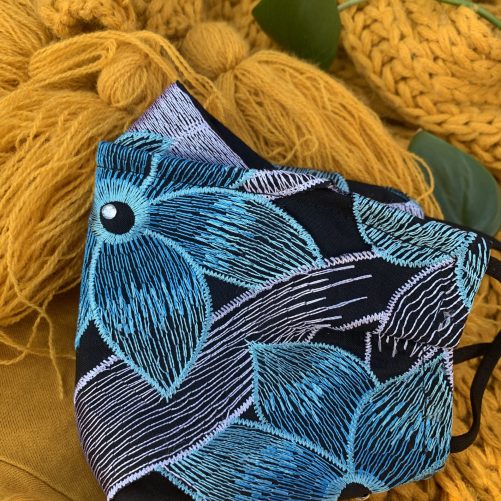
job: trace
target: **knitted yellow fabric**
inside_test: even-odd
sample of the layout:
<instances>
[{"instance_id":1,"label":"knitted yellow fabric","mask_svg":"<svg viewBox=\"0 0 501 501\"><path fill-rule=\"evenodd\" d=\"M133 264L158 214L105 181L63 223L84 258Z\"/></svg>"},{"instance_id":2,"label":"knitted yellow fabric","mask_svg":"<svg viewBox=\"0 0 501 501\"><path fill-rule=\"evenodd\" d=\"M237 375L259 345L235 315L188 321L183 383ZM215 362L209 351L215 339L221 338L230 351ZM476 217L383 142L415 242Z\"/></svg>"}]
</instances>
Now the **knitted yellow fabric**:
<instances>
[{"instance_id":1,"label":"knitted yellow fabric","mask_svg":"<svg viewBox=\"0 0 501 501\"><path fill-rule=\"evenodd\" d=\"M272 161L340 171L348 177L397 187L419 199L429 215L441 215L415 159L403 148L411 132L399 123L392 125L393 138L372 109L390 121L402 116L403 112L356 72L356 67L343 51L331 70L344 82L277 50L252 19L251 9L256 0L207 0L205 13L200 0L0 0L0 199L0 326L6 326L30 315L21 328L0 330L3 364L20 362L12 367L0 367L10 384L17 378L6 372L24 367L28 375L33 361L51 355L62 371L61 385L69 392L64 359L57 358L64 335L71 340L74 327L62 329L47 307L55 295L78 284L87 216L91 199L95 151L98 140L114 138L142 113L166 85L179 78L206 107L260 153ZM501 373L496 371L497 388L491 387L484 403L484 423L478 443L467 452L451 458L444 472L427 482L405 486L386 496L390 499L453 499L500 498L501 444L493 429L499 406ZM499 310L501 287L485 279L467 328L465 341L489 340L501 324ZM457 371L457 424L463 430L468 420L466 397L474 366L467 365ZM74 482L73 473L35 463L30 463L30 471L43 470L44 482L60 486ZM33 380L39 401L53 402L56 387ZM61 407L59 415L52 415L52 423L67 423L69 409ZM34 457L44 445L30 431ZM10 490L1 495L32 495L32 491ZM94 499L69 492L69 499ZM61 454L55 446L44 454ZM14 458L10 463L24 467ZM0 456L6 453L0 443ZM347 87L363 100L357 99Z\"/></svg>"},{"instance_id":2,"label":"knitted yellow fabric","mask_svg":"<svg viewBox=\"0 0 501 501\"><path fill-rule=\"evenodd\" d=\"M453 144L475 155L501 179L501 32L476 14L472 9L445 5L435 0L371 0L366 3L344 11L341 15L343 27L343 44L359 72L365 76L373 89L406 120L444 137ZM485 5L493 12L501 12L501 6Z\"/></svg>"},{"instance_id":3,"label":"knitted yellow fabric","mask_svg":"<svg viewBox=\"0 0 501 501\"><path fill-rule=\"evenodd\" d=\"M99 29L106 29L128 31L143 29L151 30L169 38L171 42L175 42L182 38L193 25L200 20L202 13L202 0L183 1L177 0L83 0L76 1L67 0L37 0L38 12L45 25L59 38L63 38Z\"/></svg>"}]
</instances>

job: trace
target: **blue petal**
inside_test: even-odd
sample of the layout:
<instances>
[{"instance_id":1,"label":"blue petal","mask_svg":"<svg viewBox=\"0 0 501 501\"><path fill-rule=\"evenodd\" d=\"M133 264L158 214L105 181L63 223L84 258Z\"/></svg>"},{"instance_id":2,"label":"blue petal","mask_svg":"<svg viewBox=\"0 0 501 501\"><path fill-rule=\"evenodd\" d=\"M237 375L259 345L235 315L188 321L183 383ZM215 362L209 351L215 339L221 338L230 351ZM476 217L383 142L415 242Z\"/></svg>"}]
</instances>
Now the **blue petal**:
<instances>
[{"instance_id":1,"label":"blue petal","mask_svg":"<svg viewBox=\"0 0 501 501\"><path fill-rule=\"evenodd\" d=\"M254 403L261 418L276 427L306 438L331 453L342 462L346 462L346 448L352 417L365 394L375 386L376 380L370 370L356 357L337 347L320 344L285 343L277 345L251 344L254 363Z\"/></svg>"},{"instance_id":2,"label":"blue petal","mask_svg":"<svg viewBox=\"0 0 501 501\"><path fill-rule=\"evenodd\" d=\"M137 186L141 185L143 189L143 196L150 200L169 193L192 187L211 187L228 188L238 184L254 172L243 168L207 162L190 160L174 156L169 150L170 143L168 139L149 132L129 132L120 137L113 143L103 142L99 144L97 156L98 166L108 171L108 175L119 175L126 176L131 173L137 175L133 181Z\"/></svg>"},{"instance_id":3,"label":"blue petal","mask_svg":"<svg viewBox=\"0 0 501 501\"><path fill-rule=\"evenodd\" d=\"M78 348L80 340L92 317L90 308L89 295L89 276L91 260L96 243L96 239L93 232L88 228L82 270L80 290L80 298L78 314L76 337L75 338L75 348Z\"/></svg>"},{"instance_id":4,"label":"blue petal","mask_svg":"<svg viewBox=\"0 0 501 501\"><path fill-rule=\"evenodd\" d=\"M307 446L296 441L291 437L275 432L272 428L247 421L238 421L219 434L206 445L178 461L165 467L165 475L189 492L197 499L208 499L215 501L261 499L271 501L304 501L308 499L336 499L344 485L342 470Z\"/></svg>"},{"instance_id":5,"label":"blue petal","mask_svg":"<svg viewBox=\"0 0 501 501\"><path fill-rule=\"evenodd\" d=\"M212 187L227 188L231 187L249 174L249 171L239 168L205 162L188 160L172 156L162 157L154 154L152 164L151 177L148 181L148 187L146 191L146 196L151 200L171 192L193 187Z\"/></svg>"},{"instance_id":6,"label":"blue petal","mask_svg":"<svg viewBox=\"0 0 501 501\"><path fill-rule=\"evenodd\" d=\"M171 143L172 145L172 139L156 134L150 131L138 131L134 132L127 132L118 137L113 143L144 151L150 153L155 153L161 156L165 156L169 154Z\"/></svg>"},{"instance_id":7,"label":"blue petal","mask_svg":"<svg viewBox=\"0 0 501 501\"><path fill-rule=\"evenodd\" d=\"M168 151L169 143L167 139L148 133L136 132L124 134L113 143L101 142L98 147L97 164L105 172L100 174L101 178L106 175L142 187L142 194L147 200L152 200L162 195L192 187L214 187L227 188L239 183L253 172L246 169L199 161L188 160L174 156ZM95 183L102 182L99 177Z\"/></svg>"},{"instance_id":8,"label":"blue petal","mask_svg":"<svg viewBox=\"0 0 501 501\"><path fill-rule=\"evenodd\" d=\"M104 241L98 255L94 257L90 275L92 304L101 336L116 355L123 359L137 372L165 396L169 396L181 381L197 354L207 334L210 314L210 299L207 285L189 258L172 244L157 238L142 236L115 246Z\"/></svg>"},{"instance_id":9,"label":"blue petal","mask_svg":"<svg viewBox=\"0 0 501 501\"><path fill-rule=\"evenodd\" d=\"M182 191L152 204L150 226L152 230L179 243L206 272L232 283L245 287L251 288L269 280L321 261L320 251L311 237L293 218L264 198L259 196L222 189L211 188Z\"/></svg>"},{"instance_id":10,"label":"blue petal","mask_svg":"<svg viewBox=\"0 0 501 501\"><path fill-rule=\"evenodd\" d=\"M132 179L139 186L145 178L143 177L150 172L150 167L152 156L147 151L128 147L117 143L104 142L100 142L98 146L96 157L97 167L113 173L122 173L130 178L130 174L140 174Z\"/></svg>"},{"instance_id":11,"label":"blue petal","mask_svg":"<svg viewBox=\"0 0 501 501\"><path fill-rule=\"evenodd\" d=\"M437 264L452 258L457 259L456 279L463 302L469 309L487 267L488 251L486 241L474 233L458 229L447 224L434 221L426 222L419 219L406 212L353 193L353 211L361 237L383 258L393 263L404 266L427 266Z\"/></svg>"},{"instance_id":12,"label":"blue petal","mask_svg":"<svg viewBox=\"0 0 501 501\"><path fill-rule=\"evenodd\" d=\"M443 354L439 352L432 361L422 362L405 374L397 377L382 384L372 392L368 393L353 419L353 432L350 448L355 470L369 473L378 478L389 488L432 473L442 467L449 453L451 430L452 400L451 388L448 382Z\"/></svg>"},{"instance_id":13,"label":"blue petal","mask_svg":"<svg viewBox=\"0 0 501 501\"><path fill-rule=\"evenodd\" d=\"M455 255L457 247L468 245L475 236L471 233L462 231L444 224L433 221L425 223L404 211L395 209L390 206L353 193L353 210L362 237L368 243L383 257L398 264L409 266L425 266L439 263Z\"/></svg>"}]
</instances>

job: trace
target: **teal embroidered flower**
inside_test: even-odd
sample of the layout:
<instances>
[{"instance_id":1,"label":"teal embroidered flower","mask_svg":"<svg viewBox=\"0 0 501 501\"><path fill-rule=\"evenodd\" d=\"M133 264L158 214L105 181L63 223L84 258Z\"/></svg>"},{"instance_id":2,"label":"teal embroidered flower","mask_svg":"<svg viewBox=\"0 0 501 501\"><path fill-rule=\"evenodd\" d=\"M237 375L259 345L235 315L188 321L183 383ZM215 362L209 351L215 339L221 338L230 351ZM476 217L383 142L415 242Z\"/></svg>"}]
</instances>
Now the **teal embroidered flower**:
<instances>
[{"instance_id":1,"label":"teal embroidered flower","mask_svg":"<svg viewBox=\"0 0 501 501\"><path fill-rule=\"evenodd\" d=\"M353 211L361 237L383 258L392 263L404 266L426 266L442 263L451 258L456 261L456 280L463 302L468 309L471 307L481 279L485 274L489 257L489 250L485 239L478 239L474 232L464 230L436 221L423 221L406 212L353 193Z\"/></svg>"},{"instance_id":2,"label":"teal embroidered flower","mask_svg":"<svg viewBox=\"0 0 501 501\"><path fill-rule=\"evenodd\" d=\"M446 372L442 352L431 349L409 372L381 383L364 362L341 348L320 344L287 343L276 345L254 344L250 346L254 367L254 410L260 420L238 419L217 434L202 448L158 470L195 499L227 500L264 499L276 501L335 499L357 486L365 492L384 491L396 485L431 474L442 466L448 454L451 428L451 391Z\"/></svg>"},{"instance_id":3,"label":"teal embroidered flower","mask_svg":"<svg viewBox=\"0 0 501 501\"><path fill-rule=\"evenodd\" d=\"M252 290L269 280L321 261L320 251L308 233L291 217L262 196L235 190L235 186L246 181L246 172L206 163L181 160L165 154L165 140L148 135L128 135L120 141L126 144L102 143L99 148L95 192L87 239L76 345L91 320L115 355L124 360L164 396L171 394L189 369L206 337L211 321L211 302L206 275ZM129 148L135 141L142 141L141 148Z\"/></svg>"}]
</instances>

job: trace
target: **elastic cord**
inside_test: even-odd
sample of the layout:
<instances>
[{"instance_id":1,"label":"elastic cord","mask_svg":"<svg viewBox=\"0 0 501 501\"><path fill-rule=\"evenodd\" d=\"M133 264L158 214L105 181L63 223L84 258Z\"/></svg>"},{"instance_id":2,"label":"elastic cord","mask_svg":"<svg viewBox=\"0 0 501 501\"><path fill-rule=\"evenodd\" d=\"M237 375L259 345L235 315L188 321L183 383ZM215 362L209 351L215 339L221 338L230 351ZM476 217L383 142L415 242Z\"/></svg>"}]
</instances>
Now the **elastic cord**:
<instances>
[{"instance_id":1,"label":"elastic cord","mask_svg":"<svg viewBox=\"0 0 501 501\"><path fill-rule=\"evenodd\" d=\"M454 349L453 359L453 363L457 364L482 356L484 356L488 348L492 343L486 342L488 343L481 343L469 345L460 348Z\"/></svg>"},{"instance_id":2,"label":"elastic cord","mask_svg":"<svg viewBox=\"0 0 501 501\"><path fill-rule=\"evenodd\" d=\"M482 355L482 359L474 376L470 391L470 396L473 420L471 427L465 434L451 437L451 453L462 452L474 442L479 432L480 426L482 401L485 390L489 380L497 364L501 357L501 330L491 343L482 343L463 347L455 350L454 355L454 363L460 363Z\"/></svg>"},{"instance_id":3,"label":"elastic cord","mask_svg":"<svg viewBox=\"0 0 501 501\"><path fill-rule=\"evenodd\" d=\"M492 246L495 250L501 251L501 242L498 240L494 238L491 238Z\"/></svg>"},{"instance_id":4,"label":"elastic cord","mask_svg":"<svg viewBox=\"0 0 501 501\"><path fill-rule=\"evenodd\" d=\"M489 380L498 362L501 358L501 330L492 342L488 343L479 343L455 349L453 359L455 365L474 358L483 357L475 374L470 390L470 397L473 420L469 430L465 434L451 437L451 453L461 452L470 446L475 440L479 432L480 426L482 401L485 390ZM501 282L501 261L491 255L486 273ZM501 242L490 236L477 232L491 243L492 248L501 252ZM465 229L459 225L452 225L460 228Z\"/></svg>"},{"instance_id":5,"label":"elastic cord","mask_svg":"<svg viewBox=\"0 0 501 501\"><path fill-rule=\"evenodd\" d=\"M501 281L501 261L492 256L491 256L488 264L487 271L486 273L499 281Z\"/></svg>"}]
</instances>

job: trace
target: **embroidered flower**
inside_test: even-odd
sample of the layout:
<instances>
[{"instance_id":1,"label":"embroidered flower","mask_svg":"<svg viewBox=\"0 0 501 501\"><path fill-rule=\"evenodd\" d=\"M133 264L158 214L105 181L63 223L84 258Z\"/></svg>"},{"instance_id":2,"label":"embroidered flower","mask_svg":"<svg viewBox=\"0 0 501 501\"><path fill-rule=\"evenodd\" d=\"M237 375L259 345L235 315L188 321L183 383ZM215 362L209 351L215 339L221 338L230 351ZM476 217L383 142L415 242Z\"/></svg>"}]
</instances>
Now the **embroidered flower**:
<instances>
[{"instance_id":1,"label":"embroidered flower","mask_svg":"<svg viewBox=\"0 0 501 501\"><path fill-rule=\"evenodd\" d=\"M159 470L173 482L196 499L266 499L277 501L334 499L352 492L374 492L383 491L401 483L427 476L442 466L448 454L451 428L451 395L441 351L427 360L424 356L420 362L404 374L381 383L363 361L342 349L321 344L285 343L277 345L251 344L254 367L254 408L259 420L238 419L200 449Z\"/></svg>"},{"instance_id":2,"label":"embroidered flower","mask_svg":"<svg viewBox=\"0 0 501 501\"><path fill-rule=\"evenodd\" d=\"M423 221L413 216L411 212L402 210L353 193L353 211L361 237L371 246L373 251L389 262L403 266L428 266L444 262L452 258L456 261L456 280L461 297L466 308L470 309L482 278L486 271L489 257L487 241L471 231L467 231L436 221Z\"/></svg>"},{"instance_id":3,"label":"embroidered flower","mask_svg":"<svg viewBox=\"0 0 501 501\"><path fill-rule=\"evenodd\" d=\"M95 191L84 260L79 318L76 345L90 321L94 322L101 336L115 354L126 362L166 397L171 394L189 369L206 337L211 322L211 302L206 276L211 276L250 290L271 279L321 261L320 251L308 233L291 217L262 196L238 191L234 187L245 181L246 170L226 169L222 166L183 160L157 152L164 147L162 138L138 134L125 136L124 144L102 143L99 148ZM133 141L142 141L141 148L131 148Z\"/></svg>"}]
</instances>

